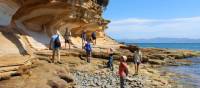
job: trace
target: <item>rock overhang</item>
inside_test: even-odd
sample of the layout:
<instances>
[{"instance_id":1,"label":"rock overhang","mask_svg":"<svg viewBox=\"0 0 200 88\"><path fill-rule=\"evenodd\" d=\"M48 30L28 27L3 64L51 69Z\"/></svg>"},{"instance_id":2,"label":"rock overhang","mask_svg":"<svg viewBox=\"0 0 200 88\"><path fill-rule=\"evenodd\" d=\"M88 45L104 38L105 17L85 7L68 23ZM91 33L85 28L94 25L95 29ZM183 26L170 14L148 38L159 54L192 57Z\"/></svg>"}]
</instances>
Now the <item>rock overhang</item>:
<instances>
[{"instance_id":1,"label":"rock overhang","mask_svg":"<svg viewBox=\"0 0 200 88\"><path fill-rule=\"evenodd\" d=\"M63 33L67 27L69 29L71 30L74 37L79 36L82 32L83 30L87 30L88 35L92 33L90 32L97 31L98 31L97 36L98 36L103 33L104 33L104 30L109 22L109 21L106 20L102 18L103 8L105 8L98 3L94 0L1 0L0 2L0 6L5 8L0 8L0 14L3 13L7 13L2 16L0 16L0 19L4 18L5 19L6 17L6 21L4 21L0 20L0 25L3 26L12 26L12 28L17 29L23 32L23 35L27 35L28 36L28 42L33 42L32 45L36 42L40 42L42 44L41 40L47 43L50 40L45 38L50 38L51 35L55 33L59 30L62 30ZM42 40L37 36L39 35L44 38ZM46 45L48 44L44 44L42 45ZM35 40L34 42L32 41Z\"/></svg>"},{"instance_id":2,"label":"rock overhang","mask_svg":"<svg viewBox=\"0 0 200 88\"><path fill-rule=\"evenodd\" d=\"M0 3L1 4L9 5L12 6L11 3L15 3L15 7L17 7L19 8L15 8L13 11L14 14L8 14L12 16L11 17L10 20L11 18L14 24L16 22L14 21L19 21L27 25L25 26L29 27L29 25L40 26L41 29L43 25L44 24L52 24L47 22L53 22L55 23L55 21L58 22L62 21L65 22L68 20L73 20L78 21L74 23L77 24L77 22L81 20L85 20L85 24L88 25L88 23L96 23L100 22L101 18L101 15L103 11L102 7L93 1L87 0L75 0L71 2L70 1L72 0L2 0ZM81 24L80 26L85 26ZM71 23L71 21L68 22ZM62 20L65 19L67 20Z\"/></svg>"}]
</instances>

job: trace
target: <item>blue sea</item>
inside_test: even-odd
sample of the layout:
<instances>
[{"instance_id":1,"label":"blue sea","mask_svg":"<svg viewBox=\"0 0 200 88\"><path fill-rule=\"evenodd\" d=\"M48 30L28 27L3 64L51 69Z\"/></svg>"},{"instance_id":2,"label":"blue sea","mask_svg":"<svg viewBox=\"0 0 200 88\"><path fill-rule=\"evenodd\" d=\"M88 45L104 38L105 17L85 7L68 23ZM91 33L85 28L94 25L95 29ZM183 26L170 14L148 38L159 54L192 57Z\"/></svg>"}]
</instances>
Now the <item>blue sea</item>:
<instances>
[{"instance_id":1,"label":"blue sea","mask_svg":"<svg viewBox=\"0 0 200 88\"><path fill-rule=\"evenodd\" d=\"M185 75L182 77L178 78L176 77L174 78L176 81L179 80L179 83L184 86L180 87L183 88L200 88L200 57L197 57L193 58L184 58L190 60L194 63L192 65L188 66L170 66L165 69L170 72L174 72L181 75ZM137 45L144 48L159 48L176 49L182 49L189 50L200 51L200 43L136 43L133 45Z\"/></svg>"},{"instance_id":2,"label":"blue sea","mask_svg":"<svg viewBox=\"0 0 200 88\"><path fill-rule=\"evenodd\" d=\"M197 58L187 58L187 59L192 61L193 63L192 65L188 66L171 66L166 68L168 71L177 73L181 75L185 75L183 77L179 78L175 78L175 80L179 80L179 83L183 85L183 88L200 88L200 57L195 57Z\"/></svg>"},{"instance_id":3,"label":"blue sea","mask_svg":"<svg viewBox=\"0 0 200 88\"><path fill-rule=\"evenodd\" d=\"M127 44L132 44L137 45L144 48L161 48L174 49L178 49L193 50L200 51L200 43L129 43Z\"/></svg>"}]
</instances>

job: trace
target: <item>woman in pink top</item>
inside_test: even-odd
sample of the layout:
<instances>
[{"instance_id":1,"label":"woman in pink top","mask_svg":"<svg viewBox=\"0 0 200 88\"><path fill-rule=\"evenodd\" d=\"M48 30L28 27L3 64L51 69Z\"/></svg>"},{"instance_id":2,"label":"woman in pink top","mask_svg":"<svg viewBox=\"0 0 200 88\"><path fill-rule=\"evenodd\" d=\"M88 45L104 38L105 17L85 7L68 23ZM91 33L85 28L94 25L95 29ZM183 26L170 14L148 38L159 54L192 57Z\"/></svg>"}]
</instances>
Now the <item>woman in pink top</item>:
<instances>
[{"instance_id":1,"label":"woman in pink top","mask_svg":"<svg viewBox=\"0 0 200 88\"><path fill-rule=\"evenodd\" d=\"M125 83L125 79L128 73L128 66L126 62L127 58L126 56L122 56L120 60L119 70L120 82L120 88L124 88Z\"/></svg>"}]
</instances>

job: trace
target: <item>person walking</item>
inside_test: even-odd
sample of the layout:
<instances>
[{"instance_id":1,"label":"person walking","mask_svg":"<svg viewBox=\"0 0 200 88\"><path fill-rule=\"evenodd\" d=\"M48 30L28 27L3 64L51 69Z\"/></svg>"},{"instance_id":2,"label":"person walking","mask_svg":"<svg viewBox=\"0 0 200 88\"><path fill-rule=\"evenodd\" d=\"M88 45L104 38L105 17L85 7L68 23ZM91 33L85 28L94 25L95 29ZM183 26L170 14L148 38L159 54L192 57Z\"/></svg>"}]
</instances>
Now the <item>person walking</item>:
<instances>
[{"instance_id":1,"label":"person walking","mask_svg":"<svg viewBox=\"0 0 200 88\"><path fill-rule=\"evenodd\" d=\"M60 60L60 50L59 52L61 45L60 39L58 34L53 34L55 35L52 35L50 42L50 48L52 51L52 62L55 63L61 63ZM55 60L55 56L57 55L57 60Z\"/></svg>"},{"instance_id":2,"label":"person walking","mask_svg":"<svg viewBox=\"0 0 200 88\"><path fill-rule=\"evenodd\" d=\"M136 76L137 75L139 70L139 66L141 63L142 58L142 54L139 47L137 47L135 52L134 53L134 57L135 71Z\"/></svg>"},{"instance_id":3,"label":"person walking","mask_svg":"<svg viewBox=\"0 0 200 88\"><path fill-rule=\"evenodd\" d=\"M125 80L128 74L128 66L126 62L127 58L126 56L122 56L120 59L119 71L120 81L120 88L125 88Z\"/></svg>"},{"instance_id":4,"label":"person walking","mask_svg":"<svg viewBox=\"0 0 200 88\"><path fill-rule=\"evenodd\" d=\"M86 52L87 61L89 64L92 56L92 47L90 43L90 40L88 39L84 47Z\"/></svg>"},{"instance_id":5,"label":"person walking","mask_svg":"<svg viewBox=\"0 0 200 88\"><path fill-rule=\"evenodd\" d=\"M109 48L107 51L108 54L114 54L114 48Z\"/></svg>"},{"instance_id":6,"label":"person walking","mask_svg":"<svg viewBox=\"0 0 200 88\"><path fill-rule=\"evenodd\" d=\"M107 63L107 67L111 69L112 72L114 70L113 65L113 54L109 54L108 62Z\"/></svg>"},{"instance_id":7,"label":"person walking","mask_svg":"<svg viewBox=\"0 0 200 88\"><path fill-rule=\"evenodd\" d=\"M93 44L96 45L96 32L92 32L92 36L91 34Z\"/></svg>"},{"instance_id":8,"label":"person walking","mask_svg":"<svg viewBox=\"0 0 200 88\"><path fill-rule=\"evenodd\" d=\"M65 50L66 48L66 43L68 43L69 49L70 51L71 39L71 32L67 27L64 35L65 41Z\"/></svg>"},{"instance_id":9,"label":"person walking","mask_svg":"<svg viewBox=\"0 0 200 88\"><path fill-rule=\"evenodd\" d=\"M86 30L83 30L81 35L82 43L82 48L84 48L84 45L86 42L87 37Z\"/></svg>"},{"instance_id":10,"label":"person walking","mask_svg":"<svg viewBox=\"0 0 200 88\"><path fill-rule=\"evenodd\" d=\"M109 48L107 51L108 55L109 55L107 65L107 67L111 69L112 72L114 70L113 65L113 61L114 49L113 48Z\"/></svg>"}]
</instances>

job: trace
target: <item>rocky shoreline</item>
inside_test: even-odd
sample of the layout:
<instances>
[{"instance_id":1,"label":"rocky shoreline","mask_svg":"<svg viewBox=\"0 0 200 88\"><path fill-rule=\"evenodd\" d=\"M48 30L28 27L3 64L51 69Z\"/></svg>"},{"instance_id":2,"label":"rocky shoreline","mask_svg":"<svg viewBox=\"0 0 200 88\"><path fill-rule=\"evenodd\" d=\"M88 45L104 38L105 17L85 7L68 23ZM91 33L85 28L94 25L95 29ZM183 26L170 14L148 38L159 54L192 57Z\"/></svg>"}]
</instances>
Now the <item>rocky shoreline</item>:
<instances>
[{"instance_id":1,"label":"rocky shoreline","mask_svg":"<svg viewBox=\"0 0 200 88\"><path fill-rule=\"evenodd\" d=\"M194 57L198 57L200 56L200 52L199 51L185 50L170 49L166 49L152 48L142 48L143 56L143 63L148 63L154 65L170 66L186 65L192 64L191 63L191 61L187 60L184 59L186 58Z\"/></svg>"},{"instance_id":2,"label":"rocky shoreline","mask_svg":"<svg viewBox=\"0 0 200 88\"><path fill-rule=\"evenodd\" d=\"M184 50L156 49L157 48L145 48L141 49L143 56L143 63L140 68L140 74L136 76L134 75L133 54L135 46L125 46L124 44L120 44L106 35L105 31L111 21L104 19L102 15L109 3L109 0L39 0L0 0L0 15L0 26L0 38L1 42L0 53L0 88L89 88L87 87L96 88L108 88L112 87L117 88L119 87L119 78L117 75L120 55L124 55L128 56L128 63L130 71L126 84L128 88L171 88L177 83L170 79L177 74L169 73L164 73L158 70L158 67L166 66L170 65L174 66L183 65L189 65L192 61L183 60L183 58L200 56L199 52ZM67 50L61 50L61 64L57 64L51 63L50 59L52 52L47 50L51 36L59 31L61 39L62 45L64 45L64 40L62 36L67 28L72 31L72 41L73 45L71 51ZM91 63L87 63L85 60L85 53L82 49L81 43L82 43L80 36L84 30L87 30L87 34L89 37L92 32L97 31L97 44L94 48L92 55L93 58ZM112 48L111 47L115 49L114 56L114 65L115 69L113 72L104 67L108 57L108 48Z\"/></svg>"},{"instance_id":3,"label":"rocky shoreline","mask_svg":"<svg viewBox=\"0 0 200 88\"><path fill-rule=\"evenodd\" d=\"M76 72L75 74L74 72L75 81L77 85L74 87L79 88L100 88L98 87L103 88L119 88L120 84L119 85L120 80L118 76L114 72L102 73L88 74L84 72ZM141 77L143 76L129 76L129 79L126 80L126 88L144 88L144 84L142 80L143 80L145 79Z\"/></svg>"},{"instance_id":4,"label":"rocky shoreline","mask_svg":"<svg viewBox=\"0 0 200 88\"><path fill-rule=\"evenodd\" d=\"M13 77L7 80L0 81L0 87L5 88L15 88L19 87L32 88L38 87L47 88L109 88L113 87L115 88L119 88L119 78L117 74L119 62L118 60L121 55L128 55L128 63L130 71L129 75L126 81L126 87L129 88L176 88L178 84L170 78L178 74L159 71L160 67L169 65L173 65L173 66L189 64L191 62L180 58L193 57L200 56L200 53L198 52L186 50L169 50L165 49L147 48L142 49L143 55L143 63L140 68L140 75L134 75L134 65L132 62L132 53L130 49L119 48L115 50L114 61L114 71L110 71L110 69L104 67L107 60L107 54L106 49L98 53L98 50L94 51L93 55L94 59L92 59L92 63L88 64L85 60L84 53L82 50L76 49L70 51L62 50L61 53L62 64L57 64L49 63L49 56L51 53L46 51L42 52L35 53L35 55L33 58L33 67L28 68L29 73L24 73L22 72L21 76ZM25 84L16 84L21 82ZM24 79L29 80L25 82ZM38 80L44 80L42 81L36 81ZM9 84L11 83L17 83L15 84ZM5 87L9 85L11 87ZM60 77L60 72L62 74ZM41 85L36 85L39 83Z\"/></svg>"}]
</instances>

